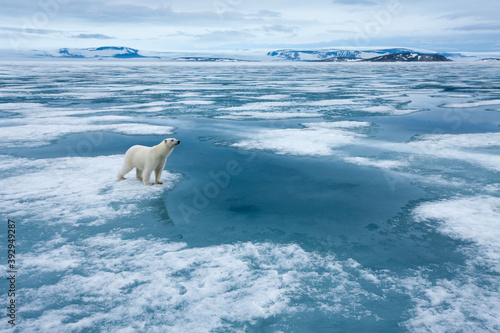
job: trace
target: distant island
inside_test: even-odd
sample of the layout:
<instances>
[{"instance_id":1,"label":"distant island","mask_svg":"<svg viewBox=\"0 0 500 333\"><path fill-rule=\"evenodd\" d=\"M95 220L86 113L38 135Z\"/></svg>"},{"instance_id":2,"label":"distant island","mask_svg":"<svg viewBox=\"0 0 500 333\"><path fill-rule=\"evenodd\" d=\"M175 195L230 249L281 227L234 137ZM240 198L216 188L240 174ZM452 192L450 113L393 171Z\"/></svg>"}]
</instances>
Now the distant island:
<instances>
[{"instance_id":1,"label":"distant island","mask_svg":"<svg viewBox=\"0 0 500 333\"><path fill-rule=\"evenodd\" d=\"M79 58L99 58L103 57L124 58L142 58L146 57L140 54L139 55L139 50L127 47L103 46L105 47L78 49L62 48L55 54L48 53L47 55L54 57Z\"/></svg>"},{"instance_id":2,"label":"distant island","mask_svg":"<svg viewBox=\"0 0 500 333\"><path fill-rule=\"evenodd\" d=\"M366 59L363 61L378 62L433 62L452 61L444 56L437 54L427 54L413 53L410 52L406 53L402 53L392 54Z\"/></svg>"},{"instance_id":3,"label":"distant island","mask_svg":"<svg viewBox=\"0 0 500 333\"><path fill-rule=\"evenodd\" d=\"M369 49L363 50L341 49L307 50L293 50L287 49L268 52L268 56L280 58L286 60L294 61L325 62L423 62L446 61L452 61L445 56L437 53L422 52L404 48L390 48L386 49Z\"/></svg>"},{"instance_id":4,"label":"distant island","mask_svg":"<svg viewBox=\"0 0 500 333\"><path fill-rule=\"evenodd\" d=\"M118 59L140 61L202 62L230 62L253 61L282 61L305 62L425 62L474 61L495 62L500 61L500 52L482 53L478 52L450 53L442 53L426 50L403 48L347 47L339 48L301 49L259 50L213 51L187 51L167 52L140 50L125 46L101 46L90 48L62 48L55 50L30 50L18 51L0 50L0 60L5 59L64 59L111 60Z\"/></svg>"}]
</instances>

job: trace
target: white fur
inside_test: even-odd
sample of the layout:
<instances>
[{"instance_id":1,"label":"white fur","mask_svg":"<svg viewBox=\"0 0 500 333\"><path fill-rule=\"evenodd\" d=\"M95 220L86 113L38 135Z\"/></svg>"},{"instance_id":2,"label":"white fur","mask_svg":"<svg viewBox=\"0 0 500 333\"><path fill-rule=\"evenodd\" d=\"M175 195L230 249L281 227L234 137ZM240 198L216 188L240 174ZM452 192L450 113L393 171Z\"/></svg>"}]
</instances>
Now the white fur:
<instances>
[{"instance_id":1,"label":"white fur","mask_svg":"<svg viewBox=\"0 0 500 333\"><path fill-rule=\"evenodd\" d=\"M155 180L156 184L163 184L160 177L168 156L170 155L173 150L180 142L180 141L174 138L164 139L160 144L152 147L148 147L140 145L135 145L128 149L125 155L125 160L123 165L117 176L118 180L123 180L125 175L135 167L136 169L136 175L137 179L142 180L145 185L152 185L150 178L152 172L155 171Z\"/></svg>"}]
</instances>

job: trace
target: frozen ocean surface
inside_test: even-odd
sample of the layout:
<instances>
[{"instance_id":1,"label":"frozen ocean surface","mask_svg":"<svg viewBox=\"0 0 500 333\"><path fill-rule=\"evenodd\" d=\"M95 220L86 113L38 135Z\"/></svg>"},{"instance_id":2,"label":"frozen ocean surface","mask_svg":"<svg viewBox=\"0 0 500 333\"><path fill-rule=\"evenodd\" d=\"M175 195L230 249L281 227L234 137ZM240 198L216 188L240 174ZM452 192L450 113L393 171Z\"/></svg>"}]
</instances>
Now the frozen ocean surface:
<instances>
[{"instance_id":1,"label":"frozen ocean surface","mask_svg":"<svg viewBox=\"0 0 500 333\"><path fill-rule=\"evenodd\" d=\"M14 330L3 315L0 331L30 332L499 332L500 322L500 65L493 63L378 64L306 63L47 62L0 62L0 210L3 221L15 220L17 249L17 324ZM182 140L168 160L162 176L165 185L145 186L130 173L122 183L114 179L127 149L134 144L155 145L168 136ZM2 230L0 242L7 253L7 235ZM6 295L8 280L1 279L2 294ZM0 262L6 277L7 256Z\"/></svg>"}]
</instances>

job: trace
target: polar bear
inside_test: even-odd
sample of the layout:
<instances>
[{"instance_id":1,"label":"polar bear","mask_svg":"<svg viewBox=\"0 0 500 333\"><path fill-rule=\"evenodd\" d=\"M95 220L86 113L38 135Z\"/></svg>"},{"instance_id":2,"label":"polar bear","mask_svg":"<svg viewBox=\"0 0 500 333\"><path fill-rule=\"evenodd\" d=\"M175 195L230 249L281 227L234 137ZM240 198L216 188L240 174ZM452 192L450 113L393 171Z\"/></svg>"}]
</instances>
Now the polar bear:
<instances>
[{"instance_id":1,"label":"polar bear","mask_svg":"<svg viewBox=\"0 0 500 333\"><path fill-rule=\"evenodd\" d=\"M143 181L145 185L152 185L150 178L152 172L155 171L155 180L156 184L163 184L160 177L168 156L169 156L175 147L180 144L180 141L174 138L169 138L164 140L159 144L152 147L148 147L140 145L135 145L128 149L125 155L125 160L123 166L116 176L120 181L125 179L124 175L131 171L135 167L136 169L136 178Z\"/></svg>"}]
</instances>

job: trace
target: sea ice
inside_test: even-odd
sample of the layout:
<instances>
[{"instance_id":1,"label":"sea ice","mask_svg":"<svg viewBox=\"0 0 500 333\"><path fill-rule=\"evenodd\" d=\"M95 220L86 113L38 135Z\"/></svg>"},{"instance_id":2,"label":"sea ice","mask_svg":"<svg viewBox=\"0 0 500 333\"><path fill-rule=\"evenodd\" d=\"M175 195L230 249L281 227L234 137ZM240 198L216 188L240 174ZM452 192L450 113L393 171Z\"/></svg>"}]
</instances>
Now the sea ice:
<instances>
[{"instance_id":1,"label":"sea ice","mask_svg":"<svg viewBox=\"0 0 500 333\"><path fill-rule=\"evenodd\" d=\"M352 259L341 261L330 255L323 256L313 252L308 252L294 244L253 243L249 242L196 248L187 248L186 244L157 238L126 238L126 231L117 231L112 233L100 234L68 244L59 240L35 252L24 254L23 270L35 275L51 272L65 275L54 283L35 288L23 288L22 293L26 295L21 309L25 314L34 314L20 324L22 330L31 331L49 328L56 331L82 330L94 327L109 330L155 330L167 332L192 331L203 332L236 330L236 323L251 322L281 315L291 315L299 310L294 300L306 291L324 312L331 312L352 319L372 314L364 309L363 302L368 299L379 299L378 295L364 289L362 284L368 283L378 285L379 281ZM85 300L85 305L75 307L74 302ZM78 318L70 322L66 320L69 316ZM56 304L58 310L52 310ZM324 290L325 285L331 286Z\"/></svg>"},{"instance_id":2,"label":"sea ice","mask_svg":"<svg viewBox=\"0 0 500 333\"><path fill-rule=\"evenodd\" d=\"M493 99L491 100L485 100L469 102L461 103L452 103L443 105L443 107L452 108L475 108L483 106L498 105L500 105L500 99Z\"/></svg>"},{"instance_id":3,"label":"sea ice","mask_svg":"<svg viewBox=\"0 0 500 333\"><path fill-rule=\"evenodd\" d=\"M363 122L347 121L337 122L304 123L302 128L274 129L265 129L257 130L246 135L248 138L232 145L234 147L253 150L271 150L278 154L304 155L313 156L328 156L333 154L333 149L354 143L357 138L363 137L363 134L352 131L352 129L368 127L371 123Z\"/></svg>"},{"instance_id":4,"label":"sea ice","mask_svg":"<svg viewBox=\"0 0 500 333\"><path fill-rule=\"evenodd\" d=\"M160 192L172 187L178 176L167 171L162 173L163 186L144 187L141 182L137 181L133 176L125 181L118 182L114 176L119 169L123 160L123 155L114 155L95 157L71 157L48 159L28 159L3 156L4 160L10 168L4 172L10 176L3 177L0 192L3 198L0 202L0 209L6 214L12 218L29 214L31 220L43 221L48 224L66 224L75 225L79 223L91 224L101 224L114 218L136 214L140 211L139 202L144 199L153 197ZM27 187L30 192L29 212L26 211L25 197ZM18 169L26 170L19 174ZM119 205L112 208L112 204Z\"/></svg>"},{"instance_id":5,"label":"sea ice","mask_svg":"<svg viewBox=\"0 0 500 333\"><path fill-rule=\"evenodd\" d=\"M240 120L249 119L265 119L272 120L279 119L302 118L320 117L323 115L319 113L309 112L273 112L245 111L239 112L233 112L229 114L215 117L215 118Z\"/></svg>"}]
</instances>

